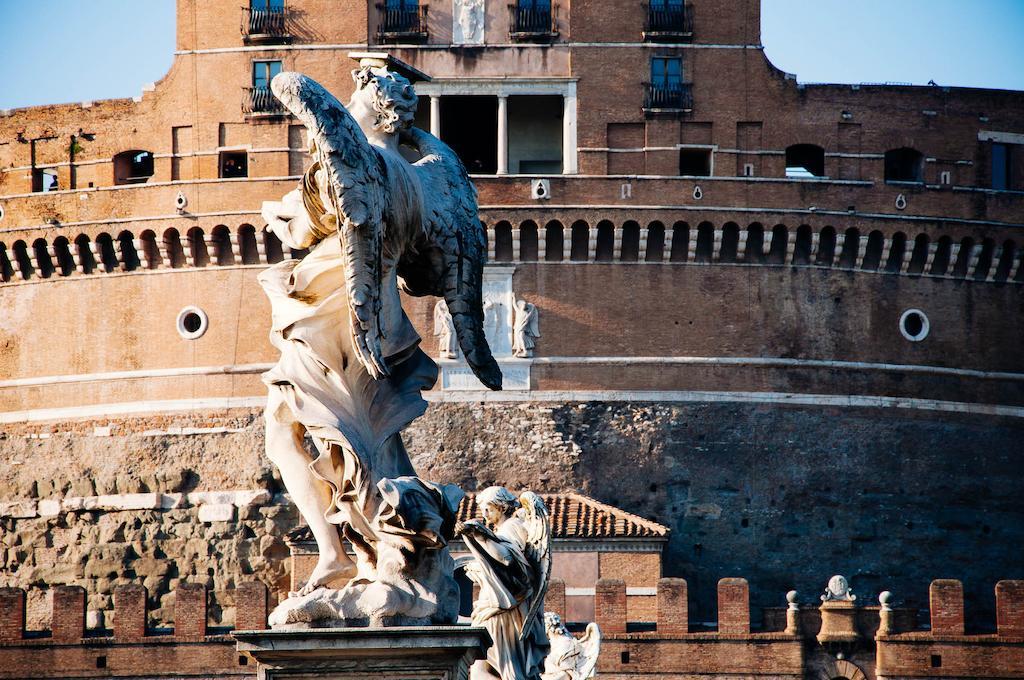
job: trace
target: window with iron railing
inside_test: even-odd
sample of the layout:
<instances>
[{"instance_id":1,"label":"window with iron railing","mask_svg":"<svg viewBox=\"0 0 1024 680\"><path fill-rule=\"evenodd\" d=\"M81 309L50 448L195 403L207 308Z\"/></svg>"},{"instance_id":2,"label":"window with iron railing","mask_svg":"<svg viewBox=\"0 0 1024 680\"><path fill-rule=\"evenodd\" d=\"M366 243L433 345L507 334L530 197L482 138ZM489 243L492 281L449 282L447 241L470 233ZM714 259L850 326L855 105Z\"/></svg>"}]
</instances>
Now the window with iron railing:
<instances>
[{"instance_id":1,"label":"window with iron railing","mask_svg":"<svg viewBox=\"0 0 1024 680\"><path fill-rule=\"evenodd\" d=\"M683 111L692 109L692 96L690 84L682 82L682 60L678 57L653 57L651 61L651 81L646 86L644 109L650 111L654 110Z\"/></svg>"},{"instance_id":2,"label":"window with iron railing","mask_svg":"<svg viewBox=\"0 0 1024 680\"><path fill-rule=\"evenodd\" d=\"M243 17L242 30L246 42L253 43L282 42L291 39L287 24L287 11L284 0L250 0Z\"/></svg>"},{"instance_id":3,"label":"window with iron railing","mask_svg":"<svg viewBox=\"0 0 1024 680\"><path fill-rule=\"evenodd\" d=\"M379 13L378 34L378 39L383 42L410 41L421 41L426 40L428 34L427 25L427 6L421 6L417 0L386 0L386 2L376 5Z\"/></svg>"},{"instance_id":4,"label":"window with iron railing","mask_svg":"<svg viewBox=\"0 0 1024 680\"><path fill-rule=\"evenodd\" d=\"M650 0L647 6L647 14L644 32L644 39L649 40L677 40L692 37L693 29L693 15L692 6L686 5L683 0Z\"/></svg>"},{"instance_id":5,"label":"window with iron railing","mask_svg":"<svg viewBox=\"0 0 1024 680\"><path fill-rule=\"evenodd\" d=\"M284 113L284 108L273 94L270 88L270 82L282 69L282 61L253 61L252 87L247 89L245 101L242 105L246 114L265 114L280 115Z\"/></svg>"},{"instance_id":6,"label":"window with iron railing","mask_svg":"<svg viewBox=\"0 0 1024 680\"><path fill-rule=\"evenodd\" d=\"M524 40L550 39L558 35L556 8L550 0L518 0L513 4L509 4L510 18L510 35L513 39Z\"/></svg>"}]
</instances>

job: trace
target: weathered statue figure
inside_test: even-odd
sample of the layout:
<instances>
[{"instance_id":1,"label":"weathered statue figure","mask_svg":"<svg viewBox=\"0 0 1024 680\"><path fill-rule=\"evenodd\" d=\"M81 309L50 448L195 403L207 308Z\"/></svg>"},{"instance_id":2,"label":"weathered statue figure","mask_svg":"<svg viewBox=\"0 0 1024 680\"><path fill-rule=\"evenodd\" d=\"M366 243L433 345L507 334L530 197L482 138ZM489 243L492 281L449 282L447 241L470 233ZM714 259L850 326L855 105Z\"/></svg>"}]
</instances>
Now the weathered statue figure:
<instances>
[{"instance_id":1,"label":"weathered statue figure","mask_svg":"<svg viewBox=\"0 0 1024 680\"><path fill-rule=\"evenodd\" d=\"M601 638L600 630L596 623L589 623L582 638L576 639L566 628L558 614L547 611L544 615L546 632L551 646L546 662L542 680L588 680L596 675L596 665L598 660Z\"/></svg>"},{"instance_id":2,"label":"weathered statue figure","mask_svg":"<svg viewBox=\"0 0 1024 680\"><path fill-rule=\"evenodd\" d=\"M433 317L434 324L433 333L438 339L438 352L440 358L451 359L458 359L458 345L454 325L445 300L439 300L435 306Z\"/></svg>"},{"instance_id":3,"label":"weathered statue figure","mask_svg":"<svg viewBox=\"0 0 1024 680\"><path fill-rule=\"evenodd\" d=\"M536 339L540 338L538 312L536 306L522 299L517 299L514 304L513 338L512 347L514 356L521 358L528 358L533 356L533 351L536 345Z\"/></svg>"},{"instance_id":4,"label":"weathered statue figure","mask_svg":"<svg viewBox=\"0 0 1024 680\"><path fill-rule=\"evenodd\" d=\"M487 629L493 641L486 658L475 663L471 670L471 680L540 680L549 647L543 620L543 605L551 570L551 542L548 515L542 499L532 492L524 492L518 498L504 487L490 487L476 495L476 500L484 521L471 520L457 528L473 558L466 566L466 575L479 585L479 595L474 604L472 622Z\"/></svg>"},{"instance_id":5,"label":"weathered statue figure","mask_svg":"<svg viewBox=\"0 0 1024 680\"><path fill-rule=\"evenodd\" d=\"M263 377L270 393L265 414L267 451L319 545L319 560L307 584L272 614L272 625L327 619L363 622L451 622L457 614L457 592L446 547L462 492L455 487L436 485L417 479L399 432L426 409L420 391L435 384L438 369L419 347L420 339L402 308L399 289L416 296L435 295L445 298L461 350L479 379L491 389L500 389L501 374L484 337L481 298L482 268L486 258L485 236L477 215L476 193L460 161L449 147L427 133L409 127L418 101L408 79L380 65L365 65L352 73L357 87L347 108L308 76L280 73L272 82L273 93L307 127L314 161L296 190L262 208L269 227L289 248L310 249L305 259L280 262L259 277L272 306L271 340L282 356ZM410 164L399 153L399 139L423 157ZM316 451L311 457L302 446L306 434ZM346 556L342 538L352 545L355 561ZM342 590L322 590L329 584Z\"/></svg>"}]
</instances>

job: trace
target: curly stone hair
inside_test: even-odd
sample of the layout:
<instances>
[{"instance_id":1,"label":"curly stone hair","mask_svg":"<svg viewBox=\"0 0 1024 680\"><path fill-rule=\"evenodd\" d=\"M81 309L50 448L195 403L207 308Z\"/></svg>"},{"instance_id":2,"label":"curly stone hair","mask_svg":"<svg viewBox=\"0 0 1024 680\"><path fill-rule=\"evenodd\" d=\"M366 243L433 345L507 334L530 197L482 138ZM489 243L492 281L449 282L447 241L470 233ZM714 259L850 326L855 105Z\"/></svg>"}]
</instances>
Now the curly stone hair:
<instances>
[{"instance_id":1,"label":"curly stone hair","mask_svg":"<svg viewBox=\"0 0 1024 680\"><path fill-rule=\"evenodd\" d=\"M411 126L417 107L418 99L409 80L399 74L390 71L383 67L366 66L351 72L358 89L371 87L371 100L373 108L377 115L373 128L391 134Z\"/></svg>"},{"instance_id":2,"label":"curly stone hair","mask_svg":"<svg viewBox=\"0 0 1024 680\"><path fill-rule=\"evenodd\" d=\"M478 493L476 497L477 506L481 508L486 505L493 505L497 507L505 517L511 517L521 506L520 502L517 496L503 487L497 486L491 486Z\"/></svg>"}]
</instances>

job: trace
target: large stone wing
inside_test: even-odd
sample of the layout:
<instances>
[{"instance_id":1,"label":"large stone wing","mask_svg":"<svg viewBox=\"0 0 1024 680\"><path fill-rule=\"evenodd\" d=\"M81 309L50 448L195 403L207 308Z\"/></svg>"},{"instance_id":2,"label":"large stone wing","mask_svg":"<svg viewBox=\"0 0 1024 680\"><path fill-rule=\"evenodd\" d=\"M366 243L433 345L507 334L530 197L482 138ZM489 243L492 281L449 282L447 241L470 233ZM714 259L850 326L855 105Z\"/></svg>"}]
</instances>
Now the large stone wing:
<instances>
[{"instance_id":1,"label":"large stone wing","mask_svg":"<svg viewBox=\"0 0 1024 680\"><path fill-rule=\"evenodd\" d=\"M386 330L381 328L382 255L384 230L383 215L388 199L386 166L379 152L370 144L357 122L340 102L319 83L300 73L284 72L277 75L271 83L272 92L306 127L315 147L316 159L327 174L330 185L330 202L325 201L325 210L336 217L342 248L353 343L358 358L372 377L380 379L390 374L382 353L382 338Z\"/></svg>"},{"instance_id":2,"label":"large stone wing","mask_svg":"<svg viewBox=\"0 0 1024 680\"><path fill-rule=\"evenodd\" d=\"M522 628L521 639L525 638L534 619L543 615L543 606L551 574L553 560L552 555L552 542L549 517L543 498L532 492L526 491L520 495L519 499L524 511L527 534L526 555L532 568L531 581L533 593L528 611Z\"/></svg>"},{"instance_id":3,"label":"large stone wing","mask_svg":"<svg viewBox=\"0 0 1024 680\"><path fill-rule=\"evenodd\" d=\"M502 375L489 347L483 328L482 275L487 256L486 234L479 219L475 188L457 155L445 144L432 135L416 128L412 128L403 135L403 143L415 148L423 157L413 165L423 189L425 208L423 218L426 243L400 262L399 269L406 291L414 295L432 295L443 296L447 304L462 352L477 378L490 389L501 390Z\"/></svg>"}]
</instances>

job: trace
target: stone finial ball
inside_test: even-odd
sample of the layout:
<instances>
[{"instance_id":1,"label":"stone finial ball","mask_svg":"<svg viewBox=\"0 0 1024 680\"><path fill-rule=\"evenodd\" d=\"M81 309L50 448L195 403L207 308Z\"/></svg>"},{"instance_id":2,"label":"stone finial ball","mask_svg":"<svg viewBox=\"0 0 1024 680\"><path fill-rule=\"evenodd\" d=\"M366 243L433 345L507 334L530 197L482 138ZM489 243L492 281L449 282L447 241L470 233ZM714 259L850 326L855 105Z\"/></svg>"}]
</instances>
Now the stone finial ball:
<instances>
[{"instance_id":1,"label":"stone finial ball","mask_svg":"<svg viewBox=\"0 0 1024 680\"><path fill-rule=\"evenodd\" d=\"M891 603L893 595L890 591L884 591L879 594L878 600L880 604L884 607L888 607Z\"/></svg>"},{"instance_id":2,"label":"stone finial ball","mask_svg":"<svg viewBox=\"0 0 1024 680\"><path fill-rule=\"evenodd\" d=\"M797 604L798 592L795 590L789 590L786 595L786 599L789 604Z\"/></svg>"}]
</instances>

